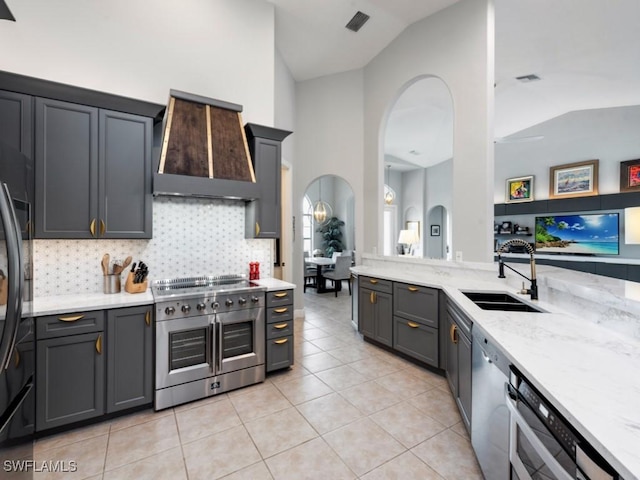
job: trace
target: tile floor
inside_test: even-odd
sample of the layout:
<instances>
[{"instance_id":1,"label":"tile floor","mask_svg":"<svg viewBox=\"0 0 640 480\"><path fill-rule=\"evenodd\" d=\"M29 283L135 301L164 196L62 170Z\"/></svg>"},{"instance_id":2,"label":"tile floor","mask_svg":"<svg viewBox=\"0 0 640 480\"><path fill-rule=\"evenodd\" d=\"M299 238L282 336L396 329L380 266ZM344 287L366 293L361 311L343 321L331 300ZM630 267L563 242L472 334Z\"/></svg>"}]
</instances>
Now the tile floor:
<instances>
[{"instance_id":1,"label":"tile floor","mask_svg":"<svg viewBox=\"0 0 640 480\"><path fill-rule=\"evenodd\" d=\"M35 446L35 460L75 460L79 470L73 474L54 475L38 473L36 479L60 478L85 479L227 479L231 480L304 479L340 480L345 479L447 479L483 479L445 379L364 342L351 325L351 300L346 290L336 298L331 294L318 295L312 292L305 293L306 318L295 321L295 366L286 372L269 375L263 383L156 413L150 410L38 440Z\"/></svg>"}]
</instances>

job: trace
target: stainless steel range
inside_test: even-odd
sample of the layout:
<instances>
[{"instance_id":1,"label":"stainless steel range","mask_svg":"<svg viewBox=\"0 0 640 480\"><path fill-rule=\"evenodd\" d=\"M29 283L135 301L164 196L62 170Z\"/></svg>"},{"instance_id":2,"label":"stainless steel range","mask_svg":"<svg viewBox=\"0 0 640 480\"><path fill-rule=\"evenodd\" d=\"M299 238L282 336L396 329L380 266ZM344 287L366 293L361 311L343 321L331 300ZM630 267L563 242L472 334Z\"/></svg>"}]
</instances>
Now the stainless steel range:
<instances>
[{"instance_id":1,"label":"stainless steel range","mask_svg":"<svg viewBox=\"0 0 640 480\"><path fill-rule=\"evenodd\" d=\"M156 307L156 348L155 409L159 410L263 381L265 377L265 288L248 281L244 275L225 275L182 278L155 281L152 286Z\"/></svg>"}]
</instances>

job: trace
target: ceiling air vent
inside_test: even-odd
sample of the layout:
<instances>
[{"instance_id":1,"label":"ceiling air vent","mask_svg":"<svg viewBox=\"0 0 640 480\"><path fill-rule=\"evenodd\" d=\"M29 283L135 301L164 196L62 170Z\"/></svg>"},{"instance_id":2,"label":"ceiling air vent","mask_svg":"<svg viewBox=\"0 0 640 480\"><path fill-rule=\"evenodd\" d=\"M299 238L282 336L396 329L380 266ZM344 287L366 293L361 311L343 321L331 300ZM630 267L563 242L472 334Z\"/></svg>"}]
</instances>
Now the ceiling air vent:
<instances>
[{"instance_id":1,"label":"ceiling air vent","mask_svg":"<svg viewBox=\"0 0 640 480\"><path fill-rule=\"evenodd\" d=\"M370 16L360 11L358 11L351 19L347 24L346 28L355 32L358 32L363 25L369 20Z\"/></svg>"},{"instance_id":2,"label":"ceiling air vent","mask_svg":"<svg viewBox=\"0 0 640 480\"><path fill-rule=\"evenodd\" d=\"M516 77L516 80L523 82L527 82L538 81L542 79L538 76L534 74L530 74L528 75L527 75Z\"/></svg>"}]
</instances>

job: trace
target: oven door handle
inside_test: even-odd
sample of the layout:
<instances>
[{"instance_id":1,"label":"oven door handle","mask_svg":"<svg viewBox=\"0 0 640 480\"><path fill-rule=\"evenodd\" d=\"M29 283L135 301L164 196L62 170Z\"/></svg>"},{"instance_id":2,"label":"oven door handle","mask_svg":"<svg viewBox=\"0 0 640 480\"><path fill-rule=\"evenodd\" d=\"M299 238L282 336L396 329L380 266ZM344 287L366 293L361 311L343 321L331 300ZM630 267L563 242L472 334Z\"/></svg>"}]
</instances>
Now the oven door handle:
<instances>
[{"instance_id":1,"label":"oven door handle","mask_svg":"<svg viewBox=\"0 0 640 480\"><path fill-rule=\"evenodd\" d=\"M509 392L510 385L505 383L505 402L510 412L509 458L511 463L517 474L520 480L531 480L531 477L525 467L517 452L517 428L519 427L523 434L548 468L555 475L558 480L575 480L558 462L551 453L550 453L519 411Z\"/></svg>"},{"instance_id":2,"label":"oven door handle","mask_svg":"<svg viewBox=\"0 0 640 480\"><path fill-rule=\"evenodd\" d=\"M223 357L222 353L223 345L223 326L222 322L216 322L217 330L218 349L217 356L217 372L219 373L223 371Z\"/></svg>"},{"instance_id":3,"label":"oven door handle","mask_svg":"<svg viewBox=\"0 0 640 480\"><path fill-rule=\"evenodd\" d=\"M209 327L207 343L206 350L206 360L209 366L211 374L215 374L214 355L214 347L215 329L214 331L215 325L215 319L213 323L209 323Z\"/></svg>"}]
</instances>

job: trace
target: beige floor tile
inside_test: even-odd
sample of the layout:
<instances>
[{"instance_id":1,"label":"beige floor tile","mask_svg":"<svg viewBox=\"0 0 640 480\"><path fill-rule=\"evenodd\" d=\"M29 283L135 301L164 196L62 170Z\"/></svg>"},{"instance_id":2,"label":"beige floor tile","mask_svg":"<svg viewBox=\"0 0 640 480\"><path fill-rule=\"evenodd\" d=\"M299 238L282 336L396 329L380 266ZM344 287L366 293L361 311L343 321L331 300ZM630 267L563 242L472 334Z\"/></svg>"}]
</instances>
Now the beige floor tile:
<instances>
[{"instance_id":1,"label":"beige floor tile","mask_svg":"<svg viewBox=\"0 0 640 480\"><path fill-rule=\"evenodd\" d=\"M398 365L392 365L386 361L378 357L370 355L365 351L364 353L368 354L370 357L350 363L348 365L363 375L370 379L378 378L395 372L399 370Z\"/></svg>"},{"instance_id":2,"label":"beige floor tile","mask_svg":"<svg viewBox=\"0 0 640 480\"><path fill-rule=\"evenodd\" d=\"M300 347L296 353L300 352L299 353L303 356L311 355L322 352L322 350L311 342L309 341L303 341L300 343Z\"/></svg>"},{"instance_id":3,"label":"beige floor tile","mask_svg":"<svg viewBox=\"0 0 640 480\"><path fill-rule=\"evenodd\" d=\"M337 349L333 349L328 352L331 355L344 363L350 363L368 359L373 356L364 350L360 349L349 346L342 347Z\"/></svg>"},{"instance_id":4,"label":"beige floor tile","mask_svg":"<svg viewBox=\"0 0 640 480\"><path fill-rule=\"evenodd\" d=\"M235 396L230 397L231 402L235 408L240 418L244 422L282 410L292 406L285 396L271 383L262 388L250 391L243 395Z\"/></svg>"},{"instance_id":5,"label":"beige floor tile","mask_svg":"<svg viewBox=\"0 0 640 480\"><path fill-rule=\"evenodd\" d=\"M314 373L331 368L342 365L344 363L336 358L325 352L321 352L313 355L306 356L302 359L302 363L304 367L311 372Z\"/></svg>"},{"instance_id":6,"label":"beige floor tile","mask_svg":"<svg viewBox=\"0 0 640 480\"><path fill-rule=\"evenodd\" d=\"M230 475L223 477L224 480L273 480L273 477L263 460L257 463L244 468Z\"/></svg>"},{"instance_id":7,"label":"beige floor tile","mask_svg":"<svg viewBox=\"0 0 640 480\"><path fill-rule=\"evenodd\" d=\"M180 437L180 441L184 444L242 424L242 422L229 398L225 399L219 402L211 403L195 408L176 413L176 419ZM203 419L211 419L208 421L203 421Z\"/></svg>"},{"instance_id":8,"label":"beige floor tile","mask_svg":"<svg viewBox=\"0 0 640 480\"><path fill-rule=\"evenodd\" d=\"M323 436L325 440L350 468L358 475L362 475L377 467L403 452L405 448L385 431L368 418L364 418L328 433Z\"/></svg>"},{"instance_id":9,"label":"beige floor tile","mask_svg":"<svg viewBox=\"0 0 640 480\"><path fill-rule=\"evenodd\" d=\"M305 403L298 405L297 408L311 425L321 434L323 434L352 422L361 417L362 413L337 393L333 393Z\"/></svg>"},{"instance_id":10,"label":"beige floor tile","mask_svg":"<svg viewBox=\"0 0 640 480\"><path fill-rule=\"evenodd\" d=\"M312 340L330 336L330 334L320 328L311 328L309 329L304 329L302 332L302 337L306 340Z\"/></svg>"},{"instance_id":11,"label":"beige floor tile","mask_svg":"<svg viewBox=\"0 0 640 480\"><path fill-rule=\"evenodd\" d=\"M446 377L440 375L417 365L409 364L404 370L408 373L412 374L434 386L439 387L444 389L448 389L448 383Z\"/></svg>"},{"instance_id":12,"label":"beige floor tile","mask_svg":"<svg viewBox=\"0 0 640 480\"><path fill-rule=\"evenodd\" d=\"M325 442L322 438L317 438L298 446L290 449L266 460L268 466L276 480L345 480L356 479L355 475L339 457Z\"/></svg>"},{"instance_id":13,"label":"beige floor tile","mask_svg":"<svg viewBox=\"0 0 640 480\"><path fill-rule=\"evenodd\" d=\"M246 423L245 426L263 458L267 458L281 452L298 445L318 436L318 434L299 412L293 407Z\"/></svg>"},{"instance_id":14,"label":"beige floor tile","mask_svg":"<svg viewBox=\"0 0 640 480\"><path fill-rule=\"evenodd\" d=\"M327 394L332 393L332 389L321 381L314 375L308 375L299 378L276 384L276 386L291 403L296 405L309 400L320 397Z\"/></svg>"},{"instance_id":15,"label":"beige floor tile","mask_svg":"<svg viewBox=\"0 0 640 480\"><path fill-rule=\"evenodd\" d=\"M104 480L128 480L132 479L141 480L172 479L170 480L186 480L187 476L181 448L176 446L176 448L154 455L104 473Z\"/></svg>"},{"instance_id":16,"label":"beige floor tile","mask_svg":"<svg viewBox=\"0 0 640 480\"><path fill-rule=\"evenodd\" d=\"M406 452L401 455L393 459L361 477L362 480L445 480L441 476L410 452Z\"/></svg>"},{"instance_id":17,"label":"beige floor tile","mask_svg":"<svg viewBox=\"0 0 640 480\"><path fill-rule=\"evenodd\" d=\"M340 392L343 397L362 412L367 415L371 414L402 401L402 398L392 393L378 384L374 381L370 381L349 388Z\"/></svg>"},{"instance_id":18,"label":"beige floor tile","mask_svg":"<svg viewBox=\"0 0 640 480\"><path fill-rule=\"evenodd\" d=\"M220 478L240 470L261 460L261 457L244 426L239 426L195 441L184 445L183 450L189 480L210 480Z\"/></svg>"},{"instance_id":19,"label":"beige floor tile","mask_svg":"<svg viewBox=\"0 0 640 480\"><path fill-rule=\"evenodd\" d=\"M78 442L34 453L34 459L42 469L43 463L54 466L57 462L58 468L62 470L57 472L39 472L34 475L34 480L66 479L71 478L83 479L88 477L102 474L107 450L107 443L110 436L105 434Z\"/></svg>"},{"instance_id":20,"label":"beige floor tile","mask_svg":"<svg viewBox=\"0 0 640 480\"><path fill-rule=\"evenodd\" d=\"M384 377L380 377L375 380L378 384L403 398L410 398L432 389L434 389L433 385L406 372L402 371L398 371Z\"/></svg>"},{"instance_id":21,"label":"beige floor tile","mask_svg":"<svg viewBox=\"0 0 640 480\"><path fill-rule=\"evenodd\" d=\"M344 342L338 337L332 334L331 336L311 340L312 344L324 351L329 351L345 347L346 343Z\"/></svg>"},{"instance_id":22,"label":"beige floor tile","mask_svg":"<svg viewBox=\"0 0 640 480\"><path fill-rule=\"evenodd\" d=\"M332 388L337 391L343 390L356 385L366 382L368 379L363 375L358 372L347 365L344 365L319 372L315 375Z\"/></svg>"},{"instance_id":23,"label":"beige floor tile","mask_svg":"<svg viewBox=\"0 0 640 480\"><path fill-rule=\"evenodd\" d=\"M415 447L411 451L447 480L482 480L483 478L478 465L473 451L470 442L454 432L450 430L446 430L441 433L429 439Z\"/></svg>"},{"instance_id":24,"label":"beige floor tile","mask_svg":"<svg viewBox=\"0 0 640 480\"><path fill-rule=\"evenodd\" d=\"M150 409L116 418L111 421L111 433L121 429L149 422L165 416L169 416L174 414L173 409L169 408L155 413L154 409Z\"/></svg>"},{"instance_id":25,"label":"beige floor tile","mask_svg":"<svg viewBox=\"0 0 640 480\"><path fill-rule=\"evenodd\" d=\"M211 403L215 403L223 400L229 397L228 396L227 393L220 394L211 396L177 406L172 409L176 413L194 408L200 407L206 404Z\"/></svg>"},{"instance_id":26,"label":"beige floor tile","mask_svg":"<svg viewBox=\"0 0 640 480\"><path fill-rule=\"evenodd\" d=\"M286 369L281 370L274 372L268 374L268 378L272 384L276 385L287 381L305 376L310 375L310 372L303 367L302 368L301 362L296 361L295 364Z\"/></svg>"},{"instance_id":27,"label":"beige floor tile","mask_svg":"<svg viewBox=\"0 0 640 480\"><path fill-rule=\"evenodd\" d=\"M465 427L463 422L462 421L450 427L451 430L460 435L470 441L470 437L468 432Z\"/></svg>"},{"instance_id":28,"label":"beige floor tile","mask_svg":"<svg viewBox=\"0 0 640 480\"><path fill-rule=\"evenodd\" d=\"M435 388L409 399L409 402L424 413L448 427L450 427L462 421L456 404L450 392L439 388Z\"/></svg>"},{"instance_id":29,"label":"beige floor tile","mask_svg":"<svg viewBox=\"0 0 640 480\"><path fill-rule=\"evenodd\" d=\"M176 422L173 415L164 417L142 424L123 429L110 434L106 461L105 470L112 470L120 466L128 464L141 459L176 447L180 444Z\"/></svg>"},{"instance_id":30,"label":"beige floor tile","mask_svg":"<svg viewBox=\"0 0 640 480\"><path fill-rule=\"evenodd\" d=\"M89 439L108 434L110 430L111 421L106 421L93 425L74 429L66 432L37 439L34 446L34 453L38 453L42 451L49 450Z\"/></svg>"},{"instance_id":31,"label":"beige floor tile","mask_svg":"<svg viewBox=\"0 0 640 480\"><path fill-rule=\"evenodd\" d=\"M407 448L411 448L448 428L425 414L406 402L391 406L369 417L375 422L383 428Z\"/></svg>"}]
</instances>

